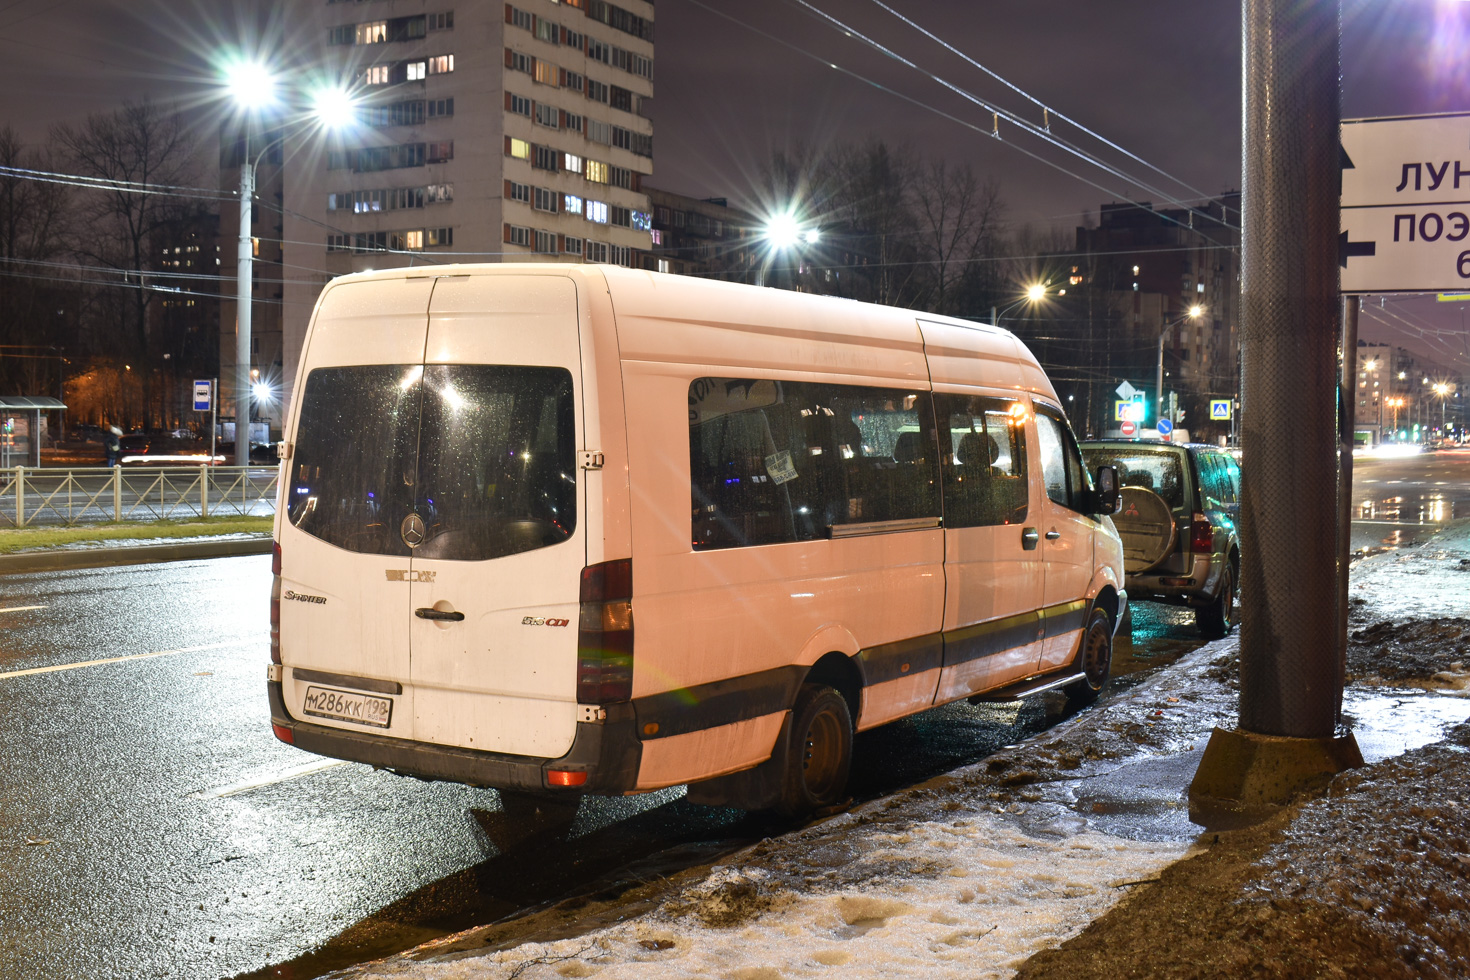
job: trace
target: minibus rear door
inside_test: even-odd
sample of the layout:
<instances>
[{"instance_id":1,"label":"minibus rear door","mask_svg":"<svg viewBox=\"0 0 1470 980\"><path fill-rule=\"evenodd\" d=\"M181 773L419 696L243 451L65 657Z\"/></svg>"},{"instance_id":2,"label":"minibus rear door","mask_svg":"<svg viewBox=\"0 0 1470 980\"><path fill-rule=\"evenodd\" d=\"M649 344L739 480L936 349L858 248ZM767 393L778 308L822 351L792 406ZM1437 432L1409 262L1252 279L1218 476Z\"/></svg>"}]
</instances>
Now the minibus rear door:
<instances>
[{"instance_id":1,"label":"minibus rear door","mask_svg":"<svg viewBox=\"0 0 1470 980\"><path fill-rule=\"evenodd\" d=\"M580 348L576 286L560 276L481 274L439 277L432 297L423 371L423 405L413 509L406 532L413 535L411 649L416 739L466 748L547 758L560 756L570 747L577 723L576 682L579 581L586 559L583 488L578 479L577 451L582 428Z\"/></svg>"},{"instance_id":2,"label":"minibus rear door","mask_svg":"<svg viewBox=\"0 0 1470 980\"><path fill-rule=\"evenodd\" d=\"M281 529L280 631L284 694L290 713L313 723L411 738L413 721L409 680L409 551L398 531L409 508L421 396L416 381L421 373L432 279L348 281L328 288L319 304L302 361L306 373L293 414L292 451L283 472L285 507Z\"/></svg>"}]
</instances>

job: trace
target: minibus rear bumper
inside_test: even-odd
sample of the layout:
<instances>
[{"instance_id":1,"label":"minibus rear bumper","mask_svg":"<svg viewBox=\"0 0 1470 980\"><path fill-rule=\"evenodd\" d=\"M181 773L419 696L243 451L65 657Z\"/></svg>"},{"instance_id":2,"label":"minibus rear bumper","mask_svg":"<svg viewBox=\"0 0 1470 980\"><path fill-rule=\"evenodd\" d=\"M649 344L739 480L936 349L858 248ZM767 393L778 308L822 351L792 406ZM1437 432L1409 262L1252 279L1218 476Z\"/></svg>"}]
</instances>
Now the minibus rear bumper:
<instances>
[{"instance_id":1,"label":"minibus rear bumper","mask_svg":"<svg viewBox=\"0 0 1470 980\"><path fill-rule=\"evenodd\" d=\"M636 786L641 754L633 706L628 702L605 705L605 719L595 723L578 723L571 749L560 758L546 759L464 749L318 725L291 718L286 710L280 681L267 681L273 727L289 731L292 745L315 754L353 761L423 779L451 781L477 786L561 794L588 793L620 796ZM582 772L586 779L576 781Z\"/></svg>"}]
</instances>

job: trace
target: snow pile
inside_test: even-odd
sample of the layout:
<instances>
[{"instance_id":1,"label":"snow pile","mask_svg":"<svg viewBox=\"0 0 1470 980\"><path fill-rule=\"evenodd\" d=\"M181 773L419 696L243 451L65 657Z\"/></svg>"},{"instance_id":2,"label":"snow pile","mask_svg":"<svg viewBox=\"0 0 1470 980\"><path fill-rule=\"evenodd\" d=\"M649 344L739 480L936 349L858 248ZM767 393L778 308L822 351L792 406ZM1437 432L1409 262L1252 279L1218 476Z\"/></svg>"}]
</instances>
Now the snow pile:
<instances>
[{"instance_id":1,"label":"snow pile","mask_svg":"<svg viewBox=\"0 0 1470 980\"><path fill-rule=\"evenodd\" d=\"M1085 829L1085 819L1052 824L1057 833L1038 837L1021 831L1009 814L957 812L953 819L891 824L880 823L881 800L800 834L801 848L768 842L669 890L655 908L629 920L553 941L524 943L492 952L435 953L456 942L456 936L421 947L412 954L420 963L397 958L341 974L355 978L514 978L530 980L582 977L621 980L659 975L764 980L838 975L856 970L872 978L1007 977L1032 953L1070 938L1126 894L1128 887L1152 878L1188 852L1188 844L1128 841ZM761 860L766 847L780 850L775 862Z\"/></svg>"}]
</instances>

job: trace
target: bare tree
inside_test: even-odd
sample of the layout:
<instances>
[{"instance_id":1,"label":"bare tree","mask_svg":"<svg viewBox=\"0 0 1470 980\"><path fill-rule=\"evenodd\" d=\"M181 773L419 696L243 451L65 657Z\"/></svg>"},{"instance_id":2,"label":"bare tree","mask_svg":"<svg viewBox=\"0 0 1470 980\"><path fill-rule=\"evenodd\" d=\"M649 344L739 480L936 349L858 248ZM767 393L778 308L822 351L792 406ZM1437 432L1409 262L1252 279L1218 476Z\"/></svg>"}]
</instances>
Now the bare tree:
<instances>
[{"instance_id":1,"label":"bare tree","mask_svg":"<svg viewBox=\"0 0 1470 980\"><path fill-rule=\"evenodd\" d=\"M832 155L831 169L837 175L836 212L840 217L838 228L845 239L852 266L850 276L863 287L843 294L887 305L912 304L915 266L914 221L911 206L912 172L900 166L899 160L912 156L906 150L893 151L880 139L874 139L857 148L838 148Z\"/></svg>"},{"instance_id":2,"label":"bare tree","mask_svg":"<svg viewBox=\"0 0 1470 980\"><path fill-rule=\"evenodd\" d=\"M114 183L107 189L77 191L74 214L79 223L72 238L71 250L81 264L115 270L122 289L102 300L103 330L117 340L118 353L138 362L144 391L143 406L153 406L151 370L157 366L149 314L157 295L155 277L161 249L160 233L174 226L194 208L190 200L165 189L191 186L197 182L198 168L195 143L179 114L146 100L126 103L116 112L90 115L82 127L61 125L51 131L69 172Z\"/></svg>"},{"instance_id":3,"label":"bare tree","mask_svg":"<svg viewBox=\"0 0 1470 980\"><path fill-rule=\"evenodd\" d=\"M58 282L63 271L45 263L61 258L64 250L60 232L67 195L61 185L32 179L33 172L51 169L45 153L26 146L16 131L7 125L0 132L0 217L0 346L0 385L17 394L42 394L54 390L52 377L59 371L61 339L56 335L59 325L56 308L65 287Z\"/></svg>"},{"instance_id":4,"label":"bare tree","mask_svg":"<svg viewBox=\"0 0 1470 980\"><path fill-rule=\"evenodd\" d=\"M948 314L963 312L954 307L963 294L959 286L968 278L993 279L994 270L976 268L977 263L1000 256L1005 210L998 183L992 178L980 182L970 165L952 169L943 159L935 159L921 167L914 182L913 195L917 225L917 250L923 265L923 305L931 311Z\"/></svg>"}]
</instances>

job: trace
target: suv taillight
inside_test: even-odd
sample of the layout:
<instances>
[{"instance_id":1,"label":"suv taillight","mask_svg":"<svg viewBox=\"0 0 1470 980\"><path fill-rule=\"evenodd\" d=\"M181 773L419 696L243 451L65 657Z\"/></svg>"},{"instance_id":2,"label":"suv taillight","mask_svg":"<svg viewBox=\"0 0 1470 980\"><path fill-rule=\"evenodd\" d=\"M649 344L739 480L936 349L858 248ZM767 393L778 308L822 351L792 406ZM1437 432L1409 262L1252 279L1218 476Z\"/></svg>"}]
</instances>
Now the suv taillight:
<instances>
[{"instance_id":1,"label":"suv taillight","mask_svg":"<svg viewBox=\"0 0 1470 980\"><path fill-rule=\"evenodd\" d=\"M273 581L270 604L270 651L271 661L276 664L282 664L280 649L280 617L282 556L279 542L273 542L272 557L272 569Z\"/></svg>"},{"instance_id":2,"label":"suv taillight","mask_svg":"<svg viewBox=\"0 0 1470 980\"><path fill-rule=\"evenodd\" d=\"M1204 514L1197 512L1192 517L1190 540L1190 549L1195 552L1211 552L1213 548L1213 541L1214 529Z\"/></svg>"},{"instance_id":3,"label":"suv taillight","mask_svg":"<svg viewBox=\"0 0 1470 980\"><path fill-rule=\"evenodd\" d=\"M631 597L631 559L621 559L584 567L581 577L578 639L577 698L581 704L603 704L631 699L634 636Z\"/></svg>"}]
</instances>

